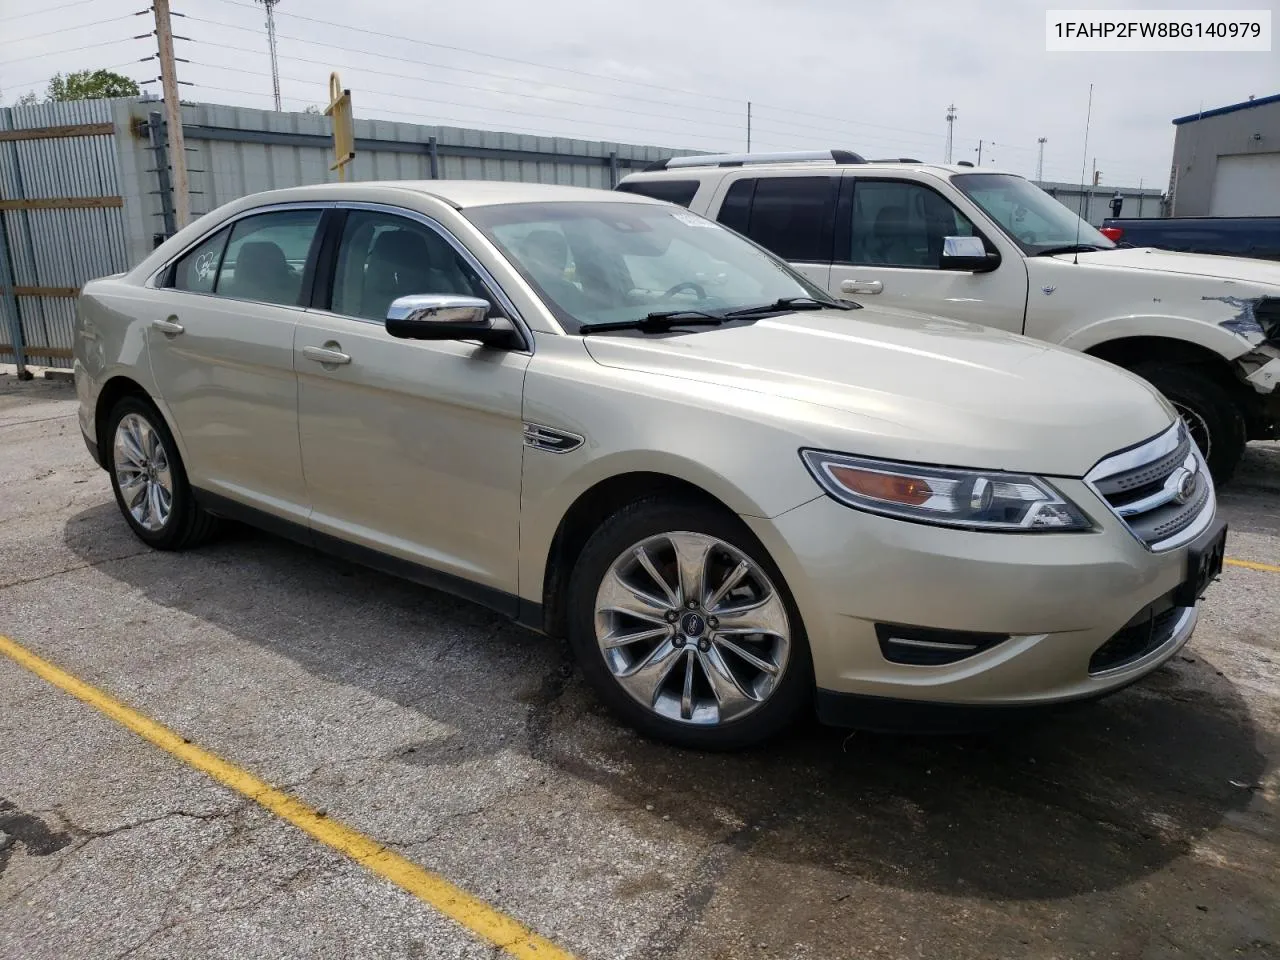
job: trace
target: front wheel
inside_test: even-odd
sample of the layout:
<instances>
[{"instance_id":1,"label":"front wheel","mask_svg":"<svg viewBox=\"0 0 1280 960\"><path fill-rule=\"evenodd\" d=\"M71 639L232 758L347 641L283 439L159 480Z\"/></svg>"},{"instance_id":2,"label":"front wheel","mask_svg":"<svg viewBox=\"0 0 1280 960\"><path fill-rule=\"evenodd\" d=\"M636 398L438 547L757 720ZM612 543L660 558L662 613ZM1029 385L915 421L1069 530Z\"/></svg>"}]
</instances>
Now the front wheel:
<instances>
[{"instance_id":1,"label":"front wheel","mask_svg":"<svg viewBox=\"0 0 1280 960\"><path fill-rule=\"evenodd\" d=\"M1239 404L1221 384L1192 366L1154 363L1136 366L1133 371L1158 389L1173 405L1186 426L1188 433L1199 448L1217 485L1224 485L1230 480L1245 450L1247 435L1245 419Z\"/></svg>"},{"instance_id":2,"label":"front wheel","mask_svg":"<svg viewBox=\"0 0 1280 960\"><path fill-rule=\"evenodd\" d=\"M569 584L569 638L587 682L618 716L644 734L678 745L706 749L736 749L762 741L786 728L809 699L813 685L810 655L800 618L777 569L758 542L736 517L694 503L648 500L624 508L608 519L588 541L575 567Z\"/></svg>"}]
</instances>

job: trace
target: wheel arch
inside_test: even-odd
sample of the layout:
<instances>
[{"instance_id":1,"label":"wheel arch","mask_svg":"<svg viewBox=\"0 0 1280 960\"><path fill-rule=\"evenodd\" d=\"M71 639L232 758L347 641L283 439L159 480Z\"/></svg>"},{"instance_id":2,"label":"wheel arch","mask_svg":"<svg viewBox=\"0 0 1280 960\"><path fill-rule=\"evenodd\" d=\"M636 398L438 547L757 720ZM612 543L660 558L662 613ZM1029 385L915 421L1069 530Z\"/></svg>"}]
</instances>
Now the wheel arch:
<instances>
[{"instance_id":1,"label":"wheel arch","mask_svg":"<svg viewBox=\"0 0 1280 960\"><path fill-rule=\"evenodd\" d=\"M562 637L566 635L568 581L575 564L591 535L607 517L623 507L643 499L656 498L682 499L697 502L736 517L736 513L721 499L697 484L685 479L662 473L638 470L614 475L600 480L580 493L564 513L551 539L542 566L541 607L541 627L548 635Z\"/></svg>"}]
</instances>

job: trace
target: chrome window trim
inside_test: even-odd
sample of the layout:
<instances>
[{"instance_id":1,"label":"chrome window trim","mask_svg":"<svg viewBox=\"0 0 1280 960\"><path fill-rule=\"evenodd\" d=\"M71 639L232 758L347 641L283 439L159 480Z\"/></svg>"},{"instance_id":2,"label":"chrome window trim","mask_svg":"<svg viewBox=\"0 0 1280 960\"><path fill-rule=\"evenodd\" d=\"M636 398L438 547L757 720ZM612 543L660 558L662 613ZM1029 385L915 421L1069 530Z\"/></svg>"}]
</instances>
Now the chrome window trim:
<instances>
[{"instance_id":1,"label":"chrome window trim","mask_svg":"<svg viewBox=\"0 0 1280 960\"><path fill-rule=\"evenodd\" d=\"M1148 510L1161 506L1173 499L1168 482L1161 491L1141 501L1119 508L1113 507L1097 486L1098 482L1116 474L1139 468L1173 452L1181 441L1183 423L1178 419L1164 432L1133 447L1102 459L1084 476L1083 481L1107 511L1119 519L1126 531L1148 552L1160 553L1185 545L1193 540L1208 528L1216 513L1216 492L1207 466L1196 444L1192 441L1185 467L1194 466L1196 474L1203 474L1209 486L1209 494L1202 510L1190 526L1166 539L1148 545L1128 524L1127 517L1143 511L1137 508L1144 506Z\"/></svg>"},{"instance_id":2,"label":"chrome window trim","mask_svg":"<svg viewBox=\"0 0 1280 960\"><path fill-rule=\"evenodd\" d=\"M160 279L176 262L215 234L243 219L250 216L274 212L314 209L324 210L338 206L336 201L298 201L297 202L277 203L245 210L225 220L219 222L165 261L162 265L150 274L143 284L143 288L160 289L174 289L181 293L191 293L231 300L243 300L243 298L221 297L216 294L197 291L177 290L177 288L160 288L158 284Z\"/></svg>"},{"instance_id":3,"label":"chrome window trim","mask_svg":"<svg viewBox=\"0 0 1280 960\"><path fill-rule=\"evenodd\" d=\"M334 201L328 205L336 208L384 213L407 218L418 222L432 230L450 245L476 273L502 306L510 322L525 344L524 352L531 354L535 352L535 339L531 329L501 286L474 254L441 223L428 215L418 211L390 204L362 201ZM311 312L325 313L342 318L381 325L382 321L353 317L330 310L317 310ZM342 238L338 237L339 247Z\"/></svg>"}]
</instances>

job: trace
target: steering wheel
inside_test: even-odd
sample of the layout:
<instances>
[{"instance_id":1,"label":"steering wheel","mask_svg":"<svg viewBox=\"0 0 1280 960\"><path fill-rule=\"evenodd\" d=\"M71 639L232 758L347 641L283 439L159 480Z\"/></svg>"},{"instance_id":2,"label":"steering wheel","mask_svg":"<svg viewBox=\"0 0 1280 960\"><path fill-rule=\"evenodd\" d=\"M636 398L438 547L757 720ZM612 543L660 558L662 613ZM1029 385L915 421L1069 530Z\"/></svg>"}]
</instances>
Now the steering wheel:
<instances>
[{"instance_id":1,"label":"steering wheel","mask_svg":"<svg viewBox=\"0 0 1280 960\"><path fill-rule=\"evenodd\" d=\"M695 282L690 281L686 281L677 284L668 289L662 296L669 297L685 289L692 290L696 295L698 299L706 299L707 295L704 287Z\"/></svg>"}]
</instances>

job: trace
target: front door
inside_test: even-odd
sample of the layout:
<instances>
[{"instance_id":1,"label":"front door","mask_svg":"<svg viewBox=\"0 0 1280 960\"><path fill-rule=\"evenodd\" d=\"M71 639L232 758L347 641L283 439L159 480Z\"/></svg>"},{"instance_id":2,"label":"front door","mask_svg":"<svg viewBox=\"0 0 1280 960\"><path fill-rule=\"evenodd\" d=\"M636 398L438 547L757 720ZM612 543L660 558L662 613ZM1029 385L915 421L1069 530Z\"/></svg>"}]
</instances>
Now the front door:
<instances>
[{"instance_id":1,"label":"front door","mask_svg":"<svg viewBox=\"0 0 1280 960\"><path fill-rule=\"evenodd\" d=\"M1021 256L1010 250L995 270L984 272L941 270L939 264L945 236L982 236L969 219L937 191L920 182L897 179L847 176L842 184L834 254L828 289L835 296L865 304L895 307L969 321L1019 333L1023 332L1028 282L1026 268ZM991 239L983 237L989 248L994 246Z\"/></svg>"},{"instance_id":2,"label":"front door","mask_svg":"<svg viewBox=\"0 0 1280 960\"><path fill-rule=\"evenodd\" d=\"M170 412L184 450L185 465L191 485L303 523L307 510L297 431L297 390L293 352L294 326L304 314L301 305L304 272L318 232L321 209L282 209L241 218L186 253L169 273L166 285L147 298L152 323L147 330L149 359L160 396Z\"/></svg>"},{"instance_id":3,"label":"front door","mask_svg":"<svg viewBox=\"0 0 1280 960\"><path fill-rule=\"evenodd\" d=\"M528 352L486 348L474 342L405 340L391 337L383 326L388 307L395 298L412 294L458 294L496 301L456 241L424 217L379 210L346 210L333 271L329 310L310 310L298 324L294 348L299 380L299 432L313 531L510 594L516 594L522 452L522 398Z\"/></svg>"}]
</instances>

